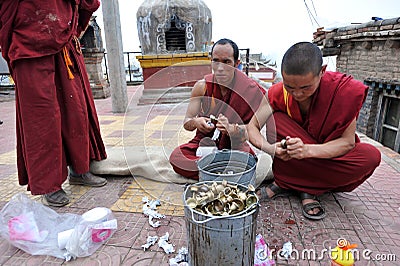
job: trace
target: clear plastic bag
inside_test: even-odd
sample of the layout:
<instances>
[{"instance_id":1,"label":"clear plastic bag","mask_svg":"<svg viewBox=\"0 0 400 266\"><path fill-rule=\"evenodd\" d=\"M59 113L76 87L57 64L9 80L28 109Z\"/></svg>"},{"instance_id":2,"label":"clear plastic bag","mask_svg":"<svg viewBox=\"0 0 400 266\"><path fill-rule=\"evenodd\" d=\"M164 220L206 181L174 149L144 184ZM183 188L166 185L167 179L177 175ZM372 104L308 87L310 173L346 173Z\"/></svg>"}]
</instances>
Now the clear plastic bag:
<instances>
[{"instance_id":1,"label":"clear plastic bag","mask_svg":"<svg viewBox=\"0 0 400 266\"><path fill-rule=\"evenodd\" d=\"M70 229L82 219L81 215L71 214L59 214L50 208L29 198L25 195L21 193L13 196L11 200L4 206L0 213L0 233L2 237L8 241L14 246L32 255L50 255L59 258L65 259L69 257L67 251L58 248L57 240L59 232Z\"/></svg>"},{"instance_id":2,"label":"clear plastic bag","mask_svg":"<svg viewBox=\"0 0 400 266\"><path fill-rule=\"evenodd\" d=\"M14 196L3 208L0 213L0 235L14 246L32 255L49 255L67 260L72 258L90 256L106 241L110 238L117 229L117 222L110 209L99 207L91 210L81 215L67 213L63 214L59 214L50 208L42 204L30 199L25 195L21 193Z\"/></svg>"}]
</instances>

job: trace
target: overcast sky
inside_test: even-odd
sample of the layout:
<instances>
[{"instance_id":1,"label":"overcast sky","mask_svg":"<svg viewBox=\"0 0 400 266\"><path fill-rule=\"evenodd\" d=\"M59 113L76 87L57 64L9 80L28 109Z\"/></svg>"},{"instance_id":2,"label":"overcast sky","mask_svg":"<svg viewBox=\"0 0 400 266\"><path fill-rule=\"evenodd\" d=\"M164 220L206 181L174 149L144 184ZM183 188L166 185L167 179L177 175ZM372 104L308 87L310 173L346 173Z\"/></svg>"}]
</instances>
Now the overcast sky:
<instances>
[{"instance_id":1,"label":"overcast sky","mask_svg":"<svg viewBox=\"0 0 400 266\"><path fill-rule=\"evenodd\" d=\"M300 41L312 41L312 35L318 27L330 28L336 26L346 26L352 23L364 23L370 21L372 17L391 18L400 17L400 0L394 0L278 0L203 0L211 11L213 23L212 34L212 40L215 41L221 38L229 38L236 42L240 48L250 48L250 53L262 53L268 57L279 62L285 51L293 44ZM136 22L136 14L138 7L144 2L141 0L119 0L120 17L124 51L140 51ZM96 13L98 23L103 30L104 37L101 8ZM308 14L306 3L312 15Z\"/></svg>"}]
</instances>

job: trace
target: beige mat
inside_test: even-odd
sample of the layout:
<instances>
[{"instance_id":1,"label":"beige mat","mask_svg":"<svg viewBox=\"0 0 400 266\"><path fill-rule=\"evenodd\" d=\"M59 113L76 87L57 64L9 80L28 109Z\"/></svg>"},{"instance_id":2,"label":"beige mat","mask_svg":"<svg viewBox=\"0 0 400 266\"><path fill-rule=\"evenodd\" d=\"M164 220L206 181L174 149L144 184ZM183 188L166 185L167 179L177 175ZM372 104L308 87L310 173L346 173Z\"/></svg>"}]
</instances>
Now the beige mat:
<instances>
[{"instance_id":1,"label":"beige mat","mask_svg":"<svg viewBox=\"0 0 400 266\"><path fill-rule=\"evenodd\" d=\"M107 150L108 158L105 160L91 163L90 169L92 173L105 175L138 176L155 181L182 184L189 183L193 183L196 181L182 177L174 172L169 162L169 156L172 151L166 150L165 148L157 146L150 146L146 147L140 146L130 146L126 147L115 147Z\"/></svg>"},{"instance_id":2,"label":"beige mat","mask_svg":"<svg viewBox=\"0 0 400 266\"><path fill-rule=\"evenodd\" d=\"M98 162L92 162L90 169L92 173L96 174L129 176L129 175L142 177L150 180L167 183L173 183L180 184L193 183L196 181L185 178L175 173L172 168L168 159L172 151L163 147L155 146L150 146L146 147L140 146L129 146L127 147L115 147L107 150L108 158L105 160ZM266 178L269 179L273 178L271 167L272 165L272 160L270 156L262 152L257 153L258 161L256 169L256 187Z\"/></svg>"}]
</instances>

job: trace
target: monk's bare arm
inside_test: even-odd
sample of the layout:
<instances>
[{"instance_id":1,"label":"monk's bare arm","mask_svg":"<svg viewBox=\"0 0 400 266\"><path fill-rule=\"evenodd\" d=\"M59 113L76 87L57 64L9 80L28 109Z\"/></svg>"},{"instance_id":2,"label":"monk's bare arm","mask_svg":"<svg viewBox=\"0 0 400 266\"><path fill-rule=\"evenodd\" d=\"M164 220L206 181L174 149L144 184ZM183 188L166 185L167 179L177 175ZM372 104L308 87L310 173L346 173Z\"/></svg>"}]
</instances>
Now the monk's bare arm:
<instances>
[{"instance_id":1,"label":"monk's bare arm","mask_svg":"<svg viewBox=\"0 0 400 266\"><path fill-rule=\"evenodd\" d=\"M189 104L186 113L184 123L184 128L189 131L194 131L192 130L198 129L203 132L210 132L214 127L207 124L209 118L203 117L198 116L200 112L202 98L205 92L205 80L198 80L195 84L192 90Z\"/></svg>"},{"instance_id":2,"label":"monk's bare arm","mask_svg":"<svg viewBox=\"0 0 400 266\"><path fill-rule=\"evenodd\" d=\"M286 142L288 151L287 151L291 158L301 159L306 158L323 158L327 159L336 157L341 156L345 154L355 147L355 142L356 119L354 119L347 128L344 132L341 137L331 141L321 144L301 144L295 141L298 138L291 138ZM298 143L301 145L297 147Z\"/></svg>"},{"instance_id":3,"label":"monk's bare arm","mask_svg":"<svg viewBox=\"0 0 400 266\"><path fill-rule=\"evenodd\" d=\"M251 144L269 154L272 155L274 154L276 149L275 145L269 144L265 137L261 134L260 130L266 123L269 117L271 116L273 111L267 100L266 95L262 101L259 108L255 113L250 121L246 126L248 138Z\"/></svg>"}]
</instances>

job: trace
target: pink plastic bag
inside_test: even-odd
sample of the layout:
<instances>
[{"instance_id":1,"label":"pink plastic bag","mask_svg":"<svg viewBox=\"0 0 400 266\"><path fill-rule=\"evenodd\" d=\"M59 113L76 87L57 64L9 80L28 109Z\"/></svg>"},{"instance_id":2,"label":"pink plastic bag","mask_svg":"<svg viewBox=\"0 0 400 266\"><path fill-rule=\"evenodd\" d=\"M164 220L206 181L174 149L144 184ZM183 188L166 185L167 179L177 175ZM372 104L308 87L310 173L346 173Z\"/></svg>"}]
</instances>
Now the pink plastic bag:
<instances>
[{"instance_id":1,"label":"pink plastic bag","mask_svg":"<svg viewBox=\"0 0 400 266\"><path fill-rule=\"evenodd\" d=\"M48 231L46 230L39 231L39 229L36 223L33 212L27 212L20 215L16 216L12 218L8 221L8 229L9 233L10 241L17 241L19 240L35 242L39 243L44 241L48 234Z\"/></svg>"},{"instance_id":2,"label":"pink plastic bag","mask_svg":"<svg viewBox=\"0 0 400 266\"><path fill-rule=\"evenodd\" d=\"M255 251L255 255L254 266L266 266L275 265L275 261L272 258L272 253L269 249L269 248L261 234L256 235Z\"/></svg>"}]
</instances>

